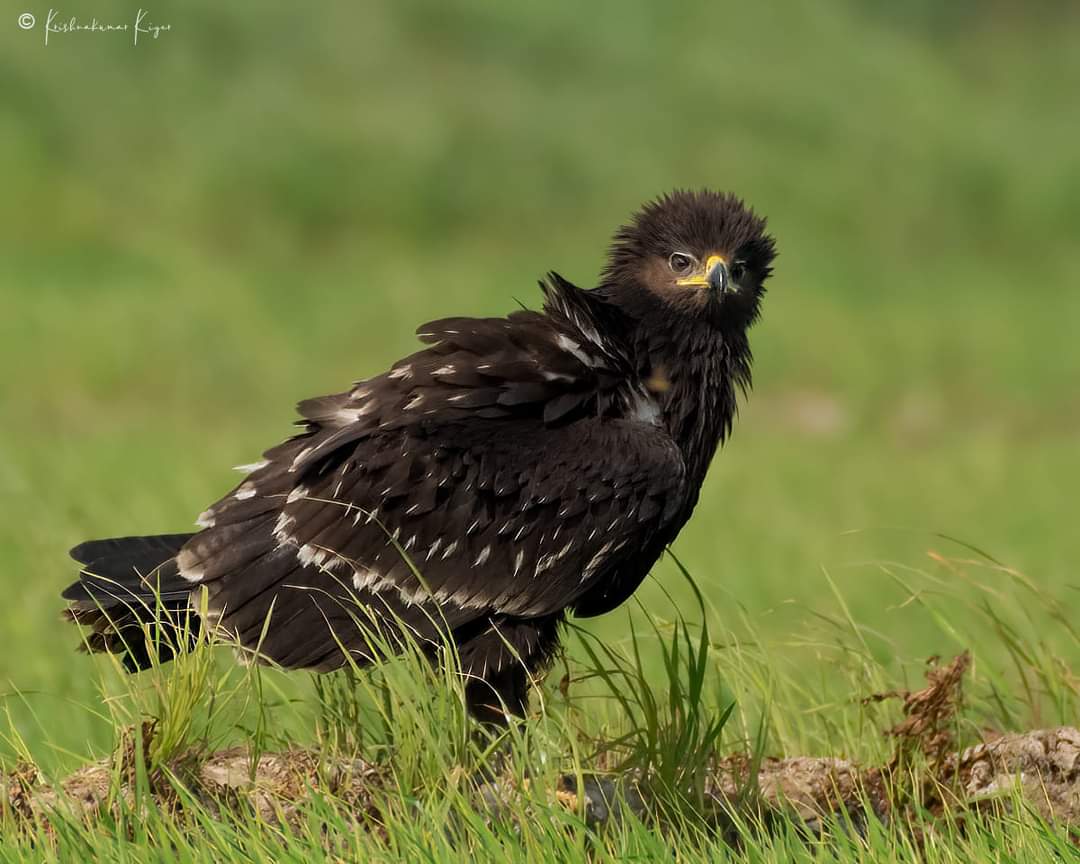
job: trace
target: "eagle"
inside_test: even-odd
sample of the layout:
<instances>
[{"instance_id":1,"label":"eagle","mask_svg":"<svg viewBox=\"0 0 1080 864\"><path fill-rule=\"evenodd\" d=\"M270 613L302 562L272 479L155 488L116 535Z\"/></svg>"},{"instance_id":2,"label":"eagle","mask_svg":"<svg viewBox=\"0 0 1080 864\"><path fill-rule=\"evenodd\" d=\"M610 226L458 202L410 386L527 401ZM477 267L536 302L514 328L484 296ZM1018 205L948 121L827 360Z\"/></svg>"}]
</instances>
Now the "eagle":
<instances>
[{"instance_id":1,"label":"eagle","mask_svg":"<svg viewBox=\"0 0 1080 864\"><path fill-rule=\"evenodd\" d=\"M349 665L370 666L416 643L437 662L446 662L446 648L455 646L466 706L479 722L500 725L527 714L530 686L554 658L566 616L597 617L627 601L693 513L710 461L731 430L739 396L751 387L751 358L747 330L757 319L776 248L763 220L736 196L708 190L676 190L646 204L615 234L597 286L583 290L552 271L541 281L542 310L516 310L503 317L451 317L424 324L416 331L423 348L342 392L299 402L299 433L265 452L236 487L197 517L197 532L91 540L70 550L82 572L63 593L67 617L83 627L83 648L117 654L132 672L186 650L201 628L230 639L247 660L323 672Z\"/></svg>"}]
</instances>

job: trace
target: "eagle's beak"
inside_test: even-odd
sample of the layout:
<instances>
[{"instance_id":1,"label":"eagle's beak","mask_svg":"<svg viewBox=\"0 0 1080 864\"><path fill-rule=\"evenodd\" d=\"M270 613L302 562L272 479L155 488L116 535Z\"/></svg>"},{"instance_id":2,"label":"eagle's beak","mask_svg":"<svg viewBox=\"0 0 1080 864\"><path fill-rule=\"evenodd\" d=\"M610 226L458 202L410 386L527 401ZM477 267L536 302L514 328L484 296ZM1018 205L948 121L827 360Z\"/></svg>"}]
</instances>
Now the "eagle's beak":
<instances>
[{"instance_id":1,"label":"eagle's beak","mask_svg":"<svg viewBox=\"0 0 1080 864\"><path fill-rule=\"evenodd\" d=\"M709 287L714 295L721 295L726 292L729 282L729 277L726 262L721 256L710 256L706 263L706 276Z\"/></svg>"},{"instance_id":2,"label":"eagle's beak","mask_svg":"<svg viewBox=\"0 0 1080 864\"><path fill-rule=\"evenodd\" d=\"M692 286L709 287L714 294L722 294L728 290L729 280L726 260L722 256L716 255L710 255L701 270L691 276L677 280L676 284L683 286Z\"/></svg>"}]
</instances>

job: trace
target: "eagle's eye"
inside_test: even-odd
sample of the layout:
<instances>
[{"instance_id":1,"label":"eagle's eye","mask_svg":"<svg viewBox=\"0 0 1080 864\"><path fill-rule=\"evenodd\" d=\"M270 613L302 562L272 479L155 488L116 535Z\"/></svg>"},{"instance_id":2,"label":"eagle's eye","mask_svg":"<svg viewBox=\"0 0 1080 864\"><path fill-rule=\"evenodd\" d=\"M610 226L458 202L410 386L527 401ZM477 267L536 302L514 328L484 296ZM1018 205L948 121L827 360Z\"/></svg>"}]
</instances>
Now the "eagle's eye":
<instances>
[{"instance_id":1,"label":"eagle's eye","mask_svg":"<svg viewBox=\"0 0 1080 864\"><path fill-rule=\"evenodd\" d=\"M692 269L695 263L695 259L689 254L680 252L672 253L669 259L669 266L674 273L681 276L687 275Z\"/></svg>"},{"instance_id":2,"label":"eagle's eye","mask_svg":"<svg viewBox=\"0 0 1080 864\"><path fill-rule=\"evenodd\" d=\"M736 260L731 265L729 269L729 275L732 282L739 283L745 275L747 270L746 262L741 260Z\"/></svg>"}]
</instances>

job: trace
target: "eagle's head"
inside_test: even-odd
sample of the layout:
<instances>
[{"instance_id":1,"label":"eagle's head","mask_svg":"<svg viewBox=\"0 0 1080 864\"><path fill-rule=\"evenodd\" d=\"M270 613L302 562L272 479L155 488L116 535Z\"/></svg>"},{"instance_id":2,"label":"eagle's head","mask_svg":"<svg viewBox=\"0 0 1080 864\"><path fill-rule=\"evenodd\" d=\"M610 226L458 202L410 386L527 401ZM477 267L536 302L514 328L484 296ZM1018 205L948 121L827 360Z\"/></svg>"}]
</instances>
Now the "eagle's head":
<instances>
[{"instance_id":1,"label":"eagle's head","mask_svg":"<svg viewBox=\"0 0 1080 864\"><path fill-rule=\"evenodd\" d=\"M707 190L695 191L677 190L645 205L614 237L603 279L606 292L614 299L638 308L643 301L659 301L666 310L724 329L744 329L756 319L775 252L774 240L765 231L765 222L736 197Z\"/></svg>"}]
</instances>

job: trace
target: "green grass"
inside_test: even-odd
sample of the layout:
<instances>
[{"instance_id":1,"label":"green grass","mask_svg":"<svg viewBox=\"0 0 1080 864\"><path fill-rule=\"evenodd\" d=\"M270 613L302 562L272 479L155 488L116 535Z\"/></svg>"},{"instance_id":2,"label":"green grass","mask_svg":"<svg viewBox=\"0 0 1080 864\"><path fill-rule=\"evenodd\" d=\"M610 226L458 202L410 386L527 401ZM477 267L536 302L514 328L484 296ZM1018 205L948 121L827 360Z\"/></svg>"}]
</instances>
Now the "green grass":
<instances>
[{"instance_id":1,"label":"green grass","mask_svg":"<svg viewBox=\"0 0 1080 864\"><path fill-rule=\"evenodd\" d=\"M117 687L103 674L101 712L114 732L110 792L94 816L51 814L48 830L5 813L6 850L13 855L123 857L127 860L210 858L218 860L348 859L501 860L556 861L587 854L594 860L619 860L628 855L707 861L735 853L754 861L911 860L1057 860L1075 852L1062 828L1052 828L1006 793L1013 810L979 819L921 814L924 765L909 759L890 783L893 799L909 808L859 830L844 815L823 821L820 833L807 835L793 822L759 823L752 809L717 813L704 793L715 757L741 753L751 763L780 747L792 752L842 753L882 766L895 748L880 732L896 715L895 703L861 699L895 684L895 671L873 659L866 628L850 620L828 620L791 636L804 649L810 646L830 668L829 680L809 681L806 664L783 660L751 632L738 644L716 636L745 628L710 605L686 573L696 623L634 608L623 639L602 641L575 628L564 677L550 675L528 723L494 740L478 735L465 714L463 694L452 673L432 668L415 652L373 671L352 670L317 679L316 692L298 701L281 672L222 663L208 646ZM1048 646L1078 647L1078 634L1053 600L1018 576L986 562L942 560L942 564L969 581L976 615L954 615L964 592L941 591L933 574L906 574L911 603L958 643L996 645L966 678L963 711L951 721L957 746L978 740L981 730L1062 723L1077 715L1078 679ZM321 762L323 778L296 810L253 811L240 803L220 811L190 792L189 775L212 750L240 743L257 755L287 750L297 743L299 727ZM644 793L654 804L648 819L627 815L596 830L552 794L558 776L599 770L620 777L642 771ZM476 789L493 771L514 789L497 814L479 806ZM357 788L334 785L333 765L359 757L370 769L370 779ZM26 763L35 755L12 727L7 742ZM752 768L742 799L749 808L755 797ZM154 728L149 738L130 732L148 723ZM649 658L660 658L661 672L651 670Z\"/></svg>"},{"instance_id":2,"label":"green grass","mask_svg":"<svg viewBox=\"0 0 1080 864\"><path fill-rule=\"evenodd\" d=\"M919 683L923 658L971 648L975 658L966 731L1075 721L1077 641L1069 625L1078 599L1075 487L1080 476L1078 372L1080 185L1076 10L1052 2L1026 11L972 3L696 4L678 11L642 4L387 3L318 13L280 2L246 14L201 1L152 13L174 30L137 50L107 35L73 34L43 47L39 33L2 26L0 153L6 171L0 221L0 624L9 764L23 749L52 774L114 748L120 724L196 710L176 706L203 690L231 694L211 724L213 741L369 743L345 719L327 732L317 685L306 676L262 672L258 686L221 663L153 672L131 685L105 661L72 655L76 635L58 620L58 592L74 574L63 552L86 537L181 530L232 482L229 471L289 432L292 402L378 371L413 347L415 325L448 314L497 314L537 300L536 278L550 268L590 285L612 230L639 202L677 184L735 189L769 218L781 252L761 323L754 331L755 388L674 551L703 590L710 636L704 727L681 731L653 719L649 748L685 733L692 747L712 744L710 724L734 704L717 746L880 759L894 706L861 707L866 693ZM575 682L566 706L552 679L544 705L596 735L668 705L670 680L652 621L668 637L680 611L696 622L694 597L672 560L662 561L628 608L583 625L591 637L569 639L569 663L582 664L605 643L633 656L627 614L657 703L626 707ZM144 821L154 844L128 845L121 825L71 833L63 842L137 860L170 843L194 858L201 848L309 851L317 830L283 838L258 823L201 823L198 841L157 815ZM456 845L528 860L582 852L586 834L558 819L512 836L471 820ZM1053 859L1054 833L1026 821L943 842L940 860ZM451 846L423 820L401 816L376 857L451 857ZM671 857L670 839L634 826L601 841L596 856ZM758 860L804 854L849 861L872 856L844 842L813 852L782 836ZM947 536L975 545L1027 576L986 563L957 567L936 558L980 558ZM127 20L127 6L105 2L69 13ZM408 770L433 775L452 760L448 752ZM553 731L553 753L574 752L576 735ZM711 852L687 830L683 858ZM691 628L679 651L698 656L700 632ZM310 822L341 823L331 801ZM454 800L416 803L432 819Z\"/></svg>"}]
</instances>

